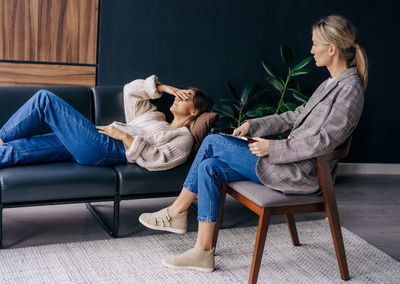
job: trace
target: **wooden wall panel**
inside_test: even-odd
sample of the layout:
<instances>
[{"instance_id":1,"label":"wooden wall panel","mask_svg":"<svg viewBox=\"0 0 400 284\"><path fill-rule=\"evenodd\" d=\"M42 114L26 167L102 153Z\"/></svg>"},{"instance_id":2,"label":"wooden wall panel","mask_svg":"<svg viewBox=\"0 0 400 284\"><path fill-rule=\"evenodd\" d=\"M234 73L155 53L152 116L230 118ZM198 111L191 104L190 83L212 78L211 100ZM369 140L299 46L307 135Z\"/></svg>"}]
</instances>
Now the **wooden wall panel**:
<instances>
[{"instance_id":1,"label":"wooden wall panel","mask_svg":"<svg viewBox=\"0 0 400 284\"><path fill-rule=\"evenodd\" d=\"M10 63L0 62L0 86L38 86L61 85L66 86L70 85L79 86L95 86L96 80L96 67L90 66L57 65L53 64L37 64L15 63Z\"/></svg>"},{"instance_id":2,"label":"wooden wall panel","mask_svg":"<svg viewBox=\"0 0 400 284\"><path fill-rule=\"evenodd\" d=\"M0 0L0 60L36 61L64 63L92 64L96 64L97 50L98 0Z\"/></svg>"}]
</instances>

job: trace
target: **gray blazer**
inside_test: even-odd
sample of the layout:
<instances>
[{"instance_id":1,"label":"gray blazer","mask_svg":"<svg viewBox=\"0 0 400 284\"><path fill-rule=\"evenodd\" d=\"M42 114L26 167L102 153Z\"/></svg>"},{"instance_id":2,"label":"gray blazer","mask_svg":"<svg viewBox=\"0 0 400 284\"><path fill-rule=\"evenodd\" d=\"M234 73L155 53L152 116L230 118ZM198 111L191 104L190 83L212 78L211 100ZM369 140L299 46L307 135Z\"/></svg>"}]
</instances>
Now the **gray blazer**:
<instances>
[{"instance_id":1,"label":"gray blazer","mask_svg":"<svg viewBox=\"0 0 400 284\"><path fill-rule=\"evenodd\" d=\"M250 125L249 136L260 137L278 134L291 130L291 134L288 139L280 140L271 140L269 146L269 156L259 158L256 168L257 175L264 185L287 194L306 194L318 191L320 187L316 170L315 157L331 152L348 138L358 123L363 108L364 94L362 83L357 73L357 69L353 67L344 71L332 82L325 88L328 80L324 81L316 90L308 102L298 107L293 111L289 111L282 114L248 120Z\"/></svg>"}]
</instances>

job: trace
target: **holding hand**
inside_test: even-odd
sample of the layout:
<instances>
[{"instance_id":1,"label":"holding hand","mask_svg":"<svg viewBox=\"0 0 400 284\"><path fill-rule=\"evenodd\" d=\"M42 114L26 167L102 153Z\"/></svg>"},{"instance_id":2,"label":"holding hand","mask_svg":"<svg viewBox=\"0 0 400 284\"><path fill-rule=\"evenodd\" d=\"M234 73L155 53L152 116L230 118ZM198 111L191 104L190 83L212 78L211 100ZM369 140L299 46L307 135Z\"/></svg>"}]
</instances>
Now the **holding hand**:
<instances>
[{"instance_id":1,"label":"holding hand","mask_svg":"<svg viewBox=\"0 0 400 284\"><path fill-rule=\"evenodd\" d=\"M241 126L237 128L233 131L233 135L240 137L246 136L249 131L250 126L248 122L246 120L246 122L241 125Z\"/></svg>"},{"instance_id":2,"label":"holding hand","mask_svg":"<svg viewBox=\"0 0 400 284\"><path fill-rule=\"evenodd\" d=\"M259 157L269 156L269 141L270 140L257 137L256 137L251 138L257 141L257 142L247 144L249 145L249 148L252 153L253 154Z\"/></svg>"},{"instance_id":3,"label":"holding hand","mask_svg":"<svg viewBox=\"0 0 400 284\"><path fill-rule=\"evenodd\" d=\"M97 129L99 129L99 133L103 134L115 139L122 141L129 147L132 145L134 138L121 130L111 125L107 125L109 126L96 126Z\"/></svg>"}]
</instances>

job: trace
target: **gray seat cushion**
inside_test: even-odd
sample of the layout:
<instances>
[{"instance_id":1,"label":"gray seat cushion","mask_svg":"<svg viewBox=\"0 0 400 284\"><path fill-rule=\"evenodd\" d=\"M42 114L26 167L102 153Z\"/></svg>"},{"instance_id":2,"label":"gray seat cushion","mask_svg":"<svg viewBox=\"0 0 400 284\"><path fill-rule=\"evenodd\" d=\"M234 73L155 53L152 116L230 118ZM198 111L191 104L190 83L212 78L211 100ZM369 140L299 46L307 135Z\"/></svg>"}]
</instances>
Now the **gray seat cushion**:
<instances>
[{"instance_id":1,"label":"gray seat cushion","mask_svg":"<svg viewBox=\"0 0 400 284\"><path fill-rule=\"evenodd\" d=\"M30 202L52 200L59 200L104 197L114 197L117 181L115 173L112 168L103 167L83 166L69 161L64 163L44 164L20 166L0 169L1 203Z\"/></svg>"},{"instance_id":2,"label":"gray seat cushion","mask_svg":"<svg viewBox=\"0 0 400 284\"><path fill-rule=\"evenodd\" d=\"M190 162L169 170L163 171L150 171L136 164L124 164L113 167L117 173L119 181L119 192L121 196L140 194L146 195L168 193L178 193L182 190L183 183L190 168Z\"/></svg>"},{"instance_id":3,"label":"gray seat cushion","mask_svg":"<svg viewBox=\"0 0 400 284\"><path fill-rule=\"evenodd\" d=\"M297 205L319 203L324 201L322 195L311 194L305 195L299 195L295 194L287 195L283 194L278 191L269 188L263 185L258 184L248 180L242 181L232 182L228 184L230 187L242 195L246 197L258 205L262 207L273 207L280 206Z\"/></svg>"}]
</instances>

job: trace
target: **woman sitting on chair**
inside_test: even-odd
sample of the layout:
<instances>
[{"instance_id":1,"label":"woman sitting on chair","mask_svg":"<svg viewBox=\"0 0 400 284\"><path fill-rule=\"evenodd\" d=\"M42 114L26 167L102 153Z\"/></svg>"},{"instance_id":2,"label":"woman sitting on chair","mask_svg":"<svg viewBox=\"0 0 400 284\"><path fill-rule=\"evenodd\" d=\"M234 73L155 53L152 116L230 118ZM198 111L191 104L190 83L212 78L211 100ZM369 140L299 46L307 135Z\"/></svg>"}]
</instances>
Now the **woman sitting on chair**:
<instances>
[{"instance_id":1,"label":"woman sitting on chair","mask_svg":"<svg viewBox=\"0 0 400 284\"><path fill-rule=\"evenodd\" d=\"M220 202L220 191L222 184L242 180L250 180L286 194L307 194L317 192L319 187L314 158L332 151L349 137L358 123L363 108L364 92L367 85L367 58L365 52L358 43L354 26L342 16L331 16L322 19L312 27L312 53L318 67L327 67L331 77L322 83L316 90L308 102L291 111L280 114L249 120L233 131L234 135L244 136L251 135L256 142L250 143L221 135L210 135L203 141L184 184L181 193L171 206L154 213L143 213L139 219L142 224L152 229L181 233L185 233L187 229L187 210L194 199L198 196L198 215L199 227L197 241L194 248L179 255L165 257L162 261L164 266L177 269L192 269L200 271L210 272L214 270L214 250L212 243L215 225L218 219ZM287 140L267 140L259 137L283 133L292 130Z\"/></svg>"},{"instance_id":2,"label":"woman sitting on chair","mask_svg":"<svg viewBox=\"0 0 400 284\"><path fill-rule=\"evenodd\" d=\"M46 90L39 91L14 114L0 130L0 168L16 165L36 163L45 163L71 160L80 164L98 166L110 166L125 162L134 163L153 171L168 170L185 162L189 156L192 148L193 140L190 130L198 116L212 107L212 99L201 91L192 87L184 90L159 83L157 77L153 75L144 80L136 80L124 86L124 104L126 123L115 122L107 126L96 126L63 100L54 94ZM160 98L163 92L175 96L174 102L170 109L174 117L172 122L168 123L165 119L165 115L157 110L150 100ZM33 132L42 121L46 122L54 132L49 134L31 136Z\"/></svg>"}]
</instances>

